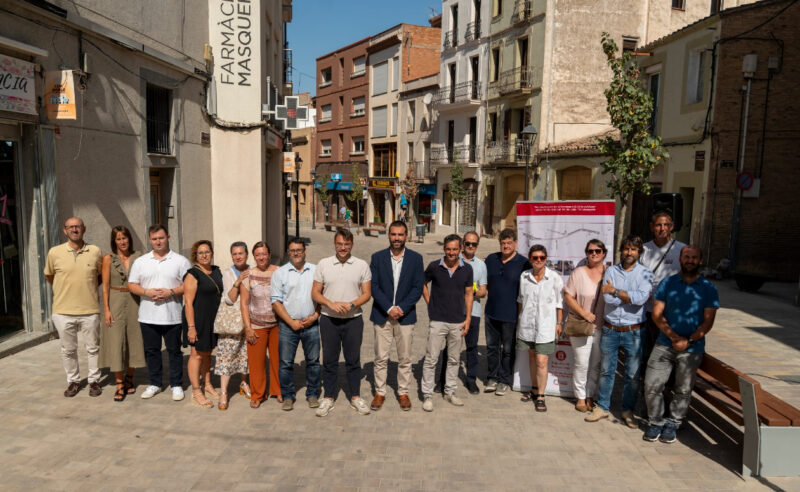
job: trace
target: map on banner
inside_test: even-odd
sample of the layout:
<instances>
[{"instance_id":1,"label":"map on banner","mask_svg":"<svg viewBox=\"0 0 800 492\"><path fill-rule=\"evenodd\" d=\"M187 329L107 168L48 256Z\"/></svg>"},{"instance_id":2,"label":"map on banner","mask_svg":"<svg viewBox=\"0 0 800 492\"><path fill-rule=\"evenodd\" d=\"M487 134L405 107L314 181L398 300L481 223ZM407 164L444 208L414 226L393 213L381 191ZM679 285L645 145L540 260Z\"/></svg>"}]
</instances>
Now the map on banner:
<instances>
[{"instance_id":1,"label":"map on banner","mask_svg":"<svg viewBox=\"0 0 800 492\"><path fill-rule=\"evenodd\" d=\"M612 265L614 248L615 204L613 200L590 201L516 202L517 212L518 252L527 258L529 249L533 244L542 244L548 251L547 267L561 274L565 283L572 271L585 262L585 246L590 239L601 239L609 252L605 260L608 266ZM573 394L572 379L573 353L568 337L558 339L555 353L549 357L549 367L546 394L558 396L569 396ZM516 390L528 390L531 386L527 351L517 351L512 387Z\"/></svg>"}]
</instances>

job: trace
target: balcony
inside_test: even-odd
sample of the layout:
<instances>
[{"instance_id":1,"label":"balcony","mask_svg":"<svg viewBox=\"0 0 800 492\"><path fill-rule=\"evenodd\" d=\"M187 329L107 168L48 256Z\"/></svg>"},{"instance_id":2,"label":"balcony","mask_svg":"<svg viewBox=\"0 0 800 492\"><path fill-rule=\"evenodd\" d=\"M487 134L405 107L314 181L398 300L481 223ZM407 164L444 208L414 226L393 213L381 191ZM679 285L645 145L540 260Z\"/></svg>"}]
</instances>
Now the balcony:
<instances>
[{"instance_id":1,"label":"balcony","mask_svg":"<svg viewBox=\"0 0 800 492\"><path fill-rule=\"evenodd\" d=\"M481 83L477 81L468 81L442 88L436 93L433 99L433 104L442 110L449 109L453 109L475 105L480 105L481 101Z\"/></svg>"},{"instance_id":2,"label":"balcony","mask_svg":"<svg viewBox=\"0 0 800 492\"><path fill-rule=\"evenodd\" d=\"M465 37L465 42L467 42L475 40L480 39L481 35L480 30L480 19L469 23L466 28Z\"/></svg>"},{"instance_id":3,"label":"balcony","mask_svg":"<svg viewBox=\"0 0 800 492\"><path fill-rule=\"evenodd\" d=\"M522 23L529 21L532 17L532 4L531 0L516 0L514 5L514 9L512 14L511 21L513 24Z\"/></svg>"},{"instance_id":4,"label":"balcony","mask_svg":"<svg viewBox=\"0 0 800 492\"><path fill-rule=\"evenodd\" d=\"M438 164L443 164L457 162L464 164L477 163L481 157L482 149L474 145L468 145L460 144L449 147L442 146L432 150L431 161Z\"/></svg>"},{"instance_id":5,"label":"balcony","mask_svg":"<svg viewBox=\"0 0 800 492\"><path fill-rule=\"evenodd\" d=\"M540 88L542 75L540 69L535 69L528 67L518 67L513 69L501 72L497 80L489 83L489 92L488 96L490 99L502 96L525 95L529 94L535 89Z\"/></svg>"},{"instance_id":6,"label":"balcony","mask_svg":"<svg viewBox=\"0 0 800 492\"><path fill-rule=\"evenodd\" d=\"M445 34L443 44L443 49L447 49L456 47L458 43L458 37L456 31L446 31Z\"/></svg>"},{"instance_id":7,"label":"balcony","mask_svg":"<svg viewBox=\"0 0 800 492\"><path fill-rule=\"evenodd\" d=\"M409 169L413 168L413 173L415 180L429 180L433 177L431 164L429 160L418 160L416 161L408 161L407 166Z\"/></svg>"},{"instance_id":8,"label":"balcony","mask_svg":"<svg viewBox=\"0 0 800 492\"><path fill-rule=\"evenodd\" d=\"M515 139L490 142L487 143L486 158L488 163L513 163L524 164L526 159L526 150L524 140Z\"/></svg>"}]
</instances>

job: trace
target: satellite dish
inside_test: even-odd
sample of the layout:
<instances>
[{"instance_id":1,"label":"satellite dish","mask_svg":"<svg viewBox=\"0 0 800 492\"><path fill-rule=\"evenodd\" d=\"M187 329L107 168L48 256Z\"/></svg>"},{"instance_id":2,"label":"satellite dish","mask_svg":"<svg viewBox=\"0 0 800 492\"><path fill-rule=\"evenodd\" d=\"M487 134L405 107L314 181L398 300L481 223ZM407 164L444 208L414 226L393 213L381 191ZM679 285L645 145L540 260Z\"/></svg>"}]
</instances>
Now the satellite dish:
<instances>
[{"instance_id":1,"label":"satellite dish","mask_svg":"<svg viewBox=\"0 0 800 492\"><path fill-rule=\"evenodd\" d=\"M423 103L426 105L430 105L430 104L432 100L432 95L429 93L428 93L424 95L423 99Z\"/></svg>"}]
</instances>

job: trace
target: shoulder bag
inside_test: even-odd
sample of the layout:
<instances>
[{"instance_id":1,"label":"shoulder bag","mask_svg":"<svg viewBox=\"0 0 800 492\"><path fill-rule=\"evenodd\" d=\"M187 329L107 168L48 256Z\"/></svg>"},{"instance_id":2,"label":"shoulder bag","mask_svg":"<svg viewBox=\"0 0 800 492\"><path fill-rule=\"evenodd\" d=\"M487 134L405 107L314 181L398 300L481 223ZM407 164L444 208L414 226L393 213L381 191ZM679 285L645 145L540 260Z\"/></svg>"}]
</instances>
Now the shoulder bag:
<instances>
[{"instance_id":1,"label":"shoulder bag","mask_svg":"<svg viewBox=\"0 0 800 492\"><path fill-rule=\"evenodd\" d=\"M571 337L590 336L594 333L595 325L570 309L564 328L566 335ZM600 281L597 286L596 294L592 305L591 312L594 313L600 294L601 287L603 282L603 274Z\"/></svg>"}]
</instances>

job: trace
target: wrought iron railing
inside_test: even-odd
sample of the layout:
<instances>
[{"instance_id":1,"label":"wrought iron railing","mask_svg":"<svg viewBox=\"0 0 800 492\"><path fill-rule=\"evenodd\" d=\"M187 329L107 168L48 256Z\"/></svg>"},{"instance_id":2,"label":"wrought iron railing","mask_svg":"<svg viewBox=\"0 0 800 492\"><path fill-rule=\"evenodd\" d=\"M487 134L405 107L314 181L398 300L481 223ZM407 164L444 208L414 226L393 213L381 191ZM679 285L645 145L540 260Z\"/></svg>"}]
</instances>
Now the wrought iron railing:
<instances>
[{"instance_id":1,"label":"wrought iron railing","mask_svg":"<svg viewBox=\"0 0 800 492\"><path fill-rule=\"evenodd\" d=\"M488 162L493 163L507 162L514 163L524 163L526 158L526 148L525 141L520 139L515 139L511 140L505 140L491 141L487 143L486 157Z\"/></svg>"},{"instance_id":2,"label":"wrought iron railing","mask_svg":"<svg viewBox=\"0 0 800 492\"><path fill-rule=\"evenodd\" d=\"M541 70L523 66L501 72L498 79L489 83L489 98L510 94L516 92L532 90L541 87Z\"/></svg>"},{"instance_id":3,"label":"wrought iron railing","mask_svg":"<svg viewBox=\"0 0 800 492\"><path fill-rule=\"evenodd\" d=\"M515 23L526 22L532 18L532 4L531 0L516 0L514 5L514 9L512 15L512 22Z\"/></svg>"},{"instance_id":4,"label":"wrought iron railing","mask_svg":"<svg viewBox=\"0 0 800 492\"><path fill-rule=\"evenodd\" d=\"M467 42L479 39L481 37L480 28L480 20L476 20L467 24L465 34L465 41Z\"/></svg>"},{"instance_id":5,"label":"wrought iron railing","mask_svg":"<svg viewBox=\"0 0 800 492\"><path fill-rule=\"evenodd\" d=\"M456 47L458 43L458 36L455 30L445 32L443 44L443 49L446 49Z\"/></svg>"},{"instance_id":6,"label":"wrought iron railing","mask_svg":"<svg viewBox=\"0 0 800 492\"><path fill-rule=\"evenodd\" d=\"M438 147L432 150L431 161L437 163L441 164L454 162L458 162L464 164L475 163L479 161L482 153L481 148L475 145L470 145L458 144L460 145Z\"/></svg>"},{"instance_id":7,"label":"wrought iron railing","mask_svg":"<svg viewBox=\"0 0 800 492\"><path fill-rule=\"evenodd\" d=\"M433 101L435 105L452 104L481 99L481 83L477 81L468 81L442 88L437 92Z\"/></svg>"}]
</instances>

